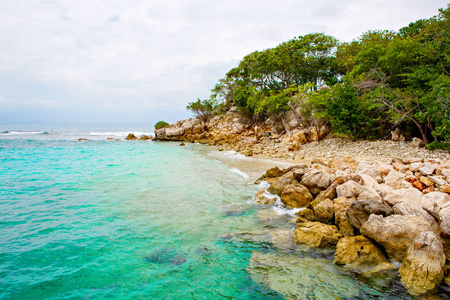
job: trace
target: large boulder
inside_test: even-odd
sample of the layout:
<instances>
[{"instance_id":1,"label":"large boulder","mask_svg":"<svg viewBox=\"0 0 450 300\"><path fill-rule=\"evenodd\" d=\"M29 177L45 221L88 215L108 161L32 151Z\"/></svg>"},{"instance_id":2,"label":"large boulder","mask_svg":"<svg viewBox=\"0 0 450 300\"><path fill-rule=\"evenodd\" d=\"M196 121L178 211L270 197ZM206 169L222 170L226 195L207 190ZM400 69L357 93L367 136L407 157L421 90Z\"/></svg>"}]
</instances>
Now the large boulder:
<instances>
[{"instance_id":1,"label":"large boulder","mask_svg":"<svg viewBox=\"0 0 450 300\"><path fill-rule=\"evenodd\" d=\"M332 224L334 216L334 206L333 201L327 198L323 199L317 199L312 202L311 205L313 209L316 220L322 223L328 224Z\"/></svg>"},{"instance_id":2,"label":"large boulder","mask_svg":"<svg viewBox=\"0 0 450 300\"><path fill-rule=\"evenodd\" d=\"M416 237L422 232L431 230L431 227L428 221L423 217L411 215L407 216L397 215L392 215L384 218L380 215L373 214L369 217L368 221L364 223L360 230L361 234L375 241L385 249L390 258L401 263L405 257L408 249Z\"/></svg>"},{"instance_id":3,"label":"large boulder","mask_svg":"<svg viewBox=\"0 0 450 300\"><path fill-rule=\"evenodd\" d=\"M325 190L330 186L334 179L332 175L328 173L324 170L316 169L312 169L304 174L302 177L301 184L305 186L314 194L318 194L320 191Z\"/></svg>"},{"instance_id":4,"label":"large boulder","mask_svg":"<svg viewBox=\"0 0 450 300\"><path fill-rule=\"evenodd\" d=\"M336 187L336 192L338 197L346 197L344 198L358 197L360 193L364 191L365 189L363 186L356 182L352 180L350 180Z\"/></svg>"},{"instance_id":5,"label":"large boulder","mask_svg":"<svg viewBox=\"0 0 450 300\"><path fill-rule=\"evenodd\" d=\"M422 200L423 194L418 190L414 188L410 188L406 189L400 189L388 191L384 197L383 196L383 200L393 206L397 204L398 203L407 201L408 202L413 203L420 206L422 202Z\"/></svg>"},{"instance_id":6,"label":"large boulder","mask_svg":"<svg viewBox=\"0 0 450 300\"><path fill-rule=\"evenodd\" d=\"M426 231L418 235L408 249L408 253L401 266L399 271L403 285L407 288L409 293L415 296L422 295L434 291L444 278L444 267L446 260L443 248L438 236L434 232Z\"/></svg>"},{"instance_id":7,"label":"large boulder","mask_svg":"<svg viewBox=\"0 0 450 300\"><path fill-rule=\"evenodd\" d=\"M129 133L125 139L126 140L138 140L138 139L133 133Z\"/></svg>"},{"instance_id":8,"label":"large boulder","mask_svg":"<svg viewBox=\"0 0 450 300\"><path fill-rule=\"evenodd\" d=\"M420 216L424 218L430 223L433 232L439 232L439 225L436 221L435 218L426 211L417 205L407 202L402 202L397 204L393 207L393 209L395 214L398 215L413 215Z\"/></svg>"},{"instance_id":9,"label":"large boulder","mask_svg":"<svg viewBox=\"0 0 450 300\"><path fill-rule=\"evenodd\" d=\"M286 205L289 209L296 208L307 207L313 199L313 197L309 191L305 186L298 184L290 184L285 187L282 191L281 196L281 202Z\"/></svg>"},{"instance_id":10,"label":"large boulder","mask_svg":"<svg viewBox=\"0 0 450 300\"><path fill-rule=\"evenodd\" d=\"M291 171L278 178L275 182L272 183L268 190L270 193L275 194L281 196L281 193L286 186L294 184L298 184L298 181L294 179L293 174L293 172Z\"/></svg>"},{"instance_id":11,"label":"large boulder","mask_svg":"<svg viewBox=\"0 0 450 300\"><path fill-rule=\"evenodd\" d=\"M359 230L363 224L367 221L372 214L380 215L385 217L393 214L393 209L389 205L384 202L380 201L365 199L361 199L354 202L347 211L348 218L351 224Z\"/></svg>"},{"instance_id":12,"label":"large boulder","mask_svg":"<svg viewBox=\"0 0 450 300\"><path fill-rule=\"evenodd\" d=\"M368 175L373 178L379 183L381 183L383 179L382 179L380 167L378 165L368 162L360 162L357 169L356 173L359 174L364 174Z\"/></svg>"},{"instance_id":13,"label":"large boulder","mask_svg":"<svg viewBox=\"0 0 450 300\"><path fill-rule=\"evenodd\" d=\"M328 225L318 222L306 222L302 223L297 223L297 226L293 233L294 243L306 245L310 247L316 247L321 248L328 247L336 245L339 240L342 236L338 231L336 226L332 225Z\"/></svg>"},{"instance_id":14,"label":"large boulder","mask_svg":"<svg viewBox=\"0 0 450 300\"><path fill-rule=\"evenodd\" d=\"M355 198L336 198L333 202L335 217L335 223L338 227L339 228L339 232L344 236L353 236L354 234L354 228L347 216L347 211L350 207L356 200Z\"/></svg>"},{"instance_id":15,"label":"large boulder","mask_svg":"<svg viewBox=\"0 0 450 300\"><path fill-rule=\"evenodd\" d=\"M441 231L441 235L446 238L450 238L450 205L445 205L439 212L439 218Z\"/></svg>"},{"instance_id":16,"label":"large boulder","mask_svg":"<svg viewBox=\"0 0 450 300\"><path fill-rule=\"evenodd\" d=\"M349 237L344 237L337 243L334 262L339 265L343 265L348 268L357 273L364 273L384 263L388 263L385 256L381 250L373 244L370 240L360 234L359 236Z\"/></svg>"}]
</instances>

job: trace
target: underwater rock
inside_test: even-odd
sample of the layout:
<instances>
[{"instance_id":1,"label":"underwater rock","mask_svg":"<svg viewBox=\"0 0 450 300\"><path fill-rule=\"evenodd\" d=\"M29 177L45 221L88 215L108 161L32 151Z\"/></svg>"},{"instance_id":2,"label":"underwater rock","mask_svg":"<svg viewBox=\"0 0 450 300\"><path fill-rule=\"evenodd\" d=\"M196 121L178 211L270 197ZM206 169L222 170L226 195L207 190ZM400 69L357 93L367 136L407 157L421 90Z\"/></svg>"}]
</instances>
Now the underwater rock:
<instances>
[{"instance_id":1,"label":"underwater rock","mask_svg":"<svg viewBox=\"0 0 450 300\"><path fill-rule=\"evenodd\" d=\"M355 285L351 277L340 275L337 267L331 261L323 259L303 258L299 258L295 256L286 255L267 254L259 252L253 252L247 270L251 275L253 280L257 283L264 285L273 290L283 295L288 299L347 299L359 296L359 290Z\"/></svg>"},{"instance_id":2,"label":"underwater rock","mask_svg":"<svg viewBox=\"0 0 450 300\"><path fill-rule=\"evenodd\" d=\"M306 222L302 223L297 223L297 227L294 231L293 235L294 241L298 244L304 244L310 247L316 247L320 248L333 246L336 245L339 240L342 236L338 231L337 227L333 225L328 225L318 222Z\"/></svg>"},{"instance_id":3,"label":"underwater rock","mask_svg":"<svg viewBox=\"0 0 450 300\"><path fill-rule=\"evenodd\" d=\"M187 260L186 256L185 256L181 254L174 248L163 248L153 251L153 252L146 255L145 258L148 262L158 264L167 264L170 266L176 266L184 264Z\"/></svg>"}]
</instances>

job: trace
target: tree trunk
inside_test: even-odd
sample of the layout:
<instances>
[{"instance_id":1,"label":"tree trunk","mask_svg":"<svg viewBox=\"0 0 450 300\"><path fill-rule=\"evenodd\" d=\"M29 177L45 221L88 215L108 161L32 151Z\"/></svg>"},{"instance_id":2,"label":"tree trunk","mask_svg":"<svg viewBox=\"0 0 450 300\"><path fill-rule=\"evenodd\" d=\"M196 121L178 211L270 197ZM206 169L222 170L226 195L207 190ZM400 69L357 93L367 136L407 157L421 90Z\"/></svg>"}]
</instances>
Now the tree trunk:
<instances>
[{"instance_id":1,"label":"tree trunk","mask_svg":"<svg viewBox=\"0 0 450 300\"><path fill-rule=\"evenodd\" d=\"M289 137L292 135L290 134L292 134L288 123L286 122L283 114L281 114L281 117L283 125Z\"/></svg>"},{"instance_id":2,"label":"tree trunk","mask_svg":"<svg viewBox=\"0 0 450 300\"><path fill-rule=\"evenodd\" d=\"M302 124L301 121L300 117L297 111L294 107L291 101L289 101L288 104L291 109L293 112L295 117L299 127Z\"/></svg>"},{"instance_id":3,"label":"tree trunk","mask_svg":"<svg viewBox=\"0 0 450 300\"><path fill-rule=\"evenodd\" d=\"M429 141L426 134L426 129L424 129L422 125L414 118L409 118L413 121L420 131L422 136L423 142L424 140L425 145L428 145L429 143Z\"/></svg>"}]
</instances>

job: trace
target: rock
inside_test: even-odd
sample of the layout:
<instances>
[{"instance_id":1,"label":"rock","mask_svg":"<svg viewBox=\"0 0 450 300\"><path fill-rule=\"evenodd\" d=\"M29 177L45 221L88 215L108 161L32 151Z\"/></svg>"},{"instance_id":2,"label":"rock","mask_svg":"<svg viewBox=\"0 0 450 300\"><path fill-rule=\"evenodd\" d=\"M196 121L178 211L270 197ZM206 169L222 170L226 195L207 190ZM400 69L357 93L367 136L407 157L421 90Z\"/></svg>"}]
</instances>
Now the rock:
<instances>
[{"instance_id":1,"label":"rock","mask_svg":"<svg viewBox=\"0 0 450 300\"><path fill-rule=\"evenodd\" d=\"M443 247L437 235L433 232L429 231L425 231L418 235L408 249L408 253L399 270L401 281L411 295L417 296L429 293L435 290L444 278L444 267L446 260Z\"/></svg>"},{"instance_id":2,"label":"rock","mask_svg":"<svg viewBox=\"0 0 450 300\"><path fill-rule=\"evenodd\" d=\"M83 138L79 138L79 139L76 140L78 141L90 141L90 139Z\"/></svg>"},{"instance_id":3,"label":"rock","mask_svg":"<svg viewBox=\"0 0 450 300\"><path fill-rule=\"evenodd\" d=\"M423 182L419 181L416 181L412 183L412 187L413 187L419 190L419 191L423 191L426 187L426 186Z\"/></svg>"},{"instance_id":4,"label":"rock","mask_svg":"<svg viewBox=\"0 0 450 300\"><path fill-rule=\"evenodd\" d=\"M447 185L443 185L439 187L439 191L445 193L450 193L450 184L445 184Z\"/></svg>"},{"instance_id":5,"label":"rock","mask_svg":"<svg viewBox=\"0 0 450 300\"><path fill-rule=\"evenodd\" d=\"M407 201L415 204L421 206L423 195L420 191L414 188L410 188L412 189L403 189L393 190L387 193L383 198L383 200L393 206L397 204L398 203Z\"/></svg>"},{"instance_id":6,"label":"rock","mask_svg":"<svg viewBox=\"0 0 450 300\"><path fill-rule=\"evenodd\" d=\"M286 173L284 171L279 169L280 168L276 166L266 171L266 173L256 180L255 183L256 184L260 183L263 180L267 178L271 178L280 177Z\"/></svg>"},{"instance_id":7,"label":"rock","mask_svg":"<svg viewBox=\"0 0 450 300\"><path fill-rule=\"evenodd\" d=\"M450 238L450 205L448 205L446 206L440 210L438 215L439 217L441 231L441 235L446 238Z\"/></svg>"},{"instance_id":8,"label":"rock","mask_svg":"<svg viewBox=\"0 0 450 300\"><path fill-rule=\"evenodd\" d=\"M429 186L433 186L434 184L434 182L429 178L424 176L420 176L419 180L426 186L429 187Z\"/></svg>"},{"instance_id":9,"label":"rock","mask_svg":"<svg viewBox=\"0 0 450 300\"><path fill-rule=\"evenodd\" d=\"M450 201L450 197L448 194L440 192L431 192L424 195L423 194L422 200L420 204L422 208L438 219L439 219L439 212L443 207L447 206Z\"/></svg>"},{"instance_id":10,"label":"rock","mask_svg":"<svg viewBox=\"0 0 450 300\"><path fill-rule=\"evenodd\" d=\"M397 127L395 131L391 131L391 139L394 141L400 141L404 142L406 140L404 135L402 133L400 129L400 128Z\"/></svg>"},{"instance_id":11,"label":"rock","mask_svg":"<svg viewBox=\"0 0 450 300\"><path fill-rule=\"evenodd\" d=\"M336 190L337 182L335 185L334 181L327 189L322 191L317 195L316 199L322 200L327 199L333 200L336 196Z\"/></svg>"},{"instance_id":12,"label":"rock","mask_svg":"<svg viewBox=\"0 0 450 300\"><path fill-rule=\"evenodd\" d=\"M396 204L393 208L394 213L397 215L413 215L420 216L426 219L430 224L432 231L437 232L439 232L439 226L434 217L417 205L407 202L403 202Z\"/></svg>"},{"instance_id":13,"label":"rock","mask_svg":"<svg viewBox=\"0 0 450 300\"><path fill-rule=\"evenodd\" d=\"M305 220L314 222L317 221L315 217L314 212L312 209L308 208L306 208L299 210L296 214L299 218L300 216L300 220L296 222L304 222Z\"/></svg>"},{"instance_id":14,"label":"rock","mask_svg":"<svg viewBox=\"0 0 450 300\"><path fill-rule=\"evenodd\" d=\"M378 183L381 183L382 181L380 167L374 164L367 162L362 162L360 163L359 164L356 173L357 174L365 174L370 176L375 179Z\"/></svg>"},{"instance_id":15,"label":"rock","mask_svg":"<svg viewBox=\"0 0 450 300\"><path fill-rule=\"evenodd\" d=\"M294 179L298 181L299 182L301 182L303 175L311 169L308 166L304 165L299 165L294 168L293 173Z\"/></svg>"},{"instance_id":16,"label":"rock","mask_svg":"<svg viewBox=\"0 0 450 300\"><path fill-rule=\"evenodd\" d=\"M380 249L373 244L370 240L360 234L359 236L347 237L342 238L337 244L334 260L335 264L342 265L357 273L365 273L383 263L387 263L386 257Z\"/></svg>"},{"instance_id":17,"label":"rock","mask_svg":"<svg viewBox=\"0 0 450 300\"><path fill-rule=\"evenodd\" d=\"M364 223L360 230L361 234L375 241L385 249L390 258L401 263L405 257L408 249L416 237L422 232L431 230L431 227L428 221L422 217L411 215L413 216L392 215L384 218L380 215L373 214L369 217L368 221Z\"/></svg>"},{"instance_id":18,"label":"rock","mask_svg":"<svg viewBox=\"0 0 450 300\"><path fill-rule=\"evenodd\" d=\"M379 202L382 202L382 198L375 190L371 188L367 188L360 193L357 198L358 200L361 199L371 200Z\"/></svg>"},{"instance_id":19,"label":"rock","mask_svg":"<svg viewBox=\"0 0 450 300\"><path fill-rule=\"evenodd\" d=\"M140 135L142 136L138 139L141 140L148 140L152 138L147 135Z\"/></svg>"},{"instance_id":20,"label":"rock","mask_svg":"<svg viewBox=\"0 0 450 300\"><path fill-rule=\"evenodd\" d=\"M302 185L298 184L290 184L285 187L282 191L281 196L281 202L286 205L289 209L296 208L307 207L313 199L312 195L306 187Z\"/></svg>"},{"instance_id":21,"label":"rock","mask_svg":"<svg viewBox=\"0 0 450 300\"><path fill-rule=\"evenodd\" d=\"M246 150L245 148L242 152L242 154L248 157L253 156L253 150L248 148Z\"/></svg>"},{"instance_id":22,"label":"rock","mask_svg":"<svg viewBox=\"0 0 450 300\"><path fill-rule=\"evenodd\" d=\"M432 175L434 172L436 168L436 165L432 163L427 163L429 162L425 163L423 167L419 169L419 172L423 175Z\"/></svg>"},{"instance_id":23,"label":"rock","mask_svg":"<svg viewBox=\"0 0 450 300\"><path fill-rule=\"evenodd\" d=\"M436 184L437 187L440 187L444 185L447 185L448 183L444 176L429 176L428 178L432 183ZM433 184L428 185L430 186Z\"/></svg>"},{"instance_id":24,"label":"rock","mask_svg":"<svg viewBox=\"0 0 450 300\"><path fill-rule=\"evenodd\" d=\"M306 222L302 223L297 223L297 228L295 229L293 234L294 242L298 244L302 244L306 245L310 247L316 247L321 248L328 247L336 245L339 240L342 236L338 231L336 226L323 224L319 222Z\"/></svg>"},{"instance_id":25,"label":"rock","mask_svg":"<svg viewBox=\"0 0 450 300\"><path fill-rule=\"evenodd\" d=\"M272 204L276 202L277 196L269 193L268 191L264 190L259 190L255 195L254 199L254 203L257 204L261 204L265 205Z\"/></svg>"},{"instance_id":26,"label":"rock","mask_svg":"<svg viewBox=\"0 0 450 300\"><path fill-rule=\"evenodd\" d=\"M276 297L281 297L287 299L310 299L311 295L315 299L356 299L359 295L359 289L351 277L340 274L337 267L330 260L324 259L316 259L308 257L300 258L294 255L283 255L271 253L253 252L248 264L247 271L255 283L265 286L276 293Z\"/></svg>"},{"instance_id":27,"label":"rock","mask_svg":"<svg viewBox=\"0 0 450 300\"><path fill-rule=\"evenodd\" d=\"M410 164L410 171L414 172L418 172L420 168L421 168L425 165L421 162L418 162Z\"/></svg>"},{"instance_id":28,"label":"rock","mask_svg":"<svg viewBox=\"0 0 450 300\"><path fill-rule=\"evenodd\" d=\"M316 220L322 223L328 224L332 224L332 223L334 216L334 208L333 201L329 199L317 200L317 199L310 204L313 208L314 213Z\"/></svg>"},{"instance_id":29,"label":"rock","mask_svg":"<svg viewBox=\"0 0 450 300\"><path fill-rule=\"evenodd\" d=\"M350 180L336 187L336 192L338 197L346 197L344 198L358 197L358 196L364 189L361 185L352 180Z\"/></svg>"},{"instance_id":30,"label":"rock","mask_svg":"<svg viewBox=\"0 0 450 300\"><path fill-rule=\"evenodd\" d=\"M298 181L295 180L293 176L293 172L288 172L282 176L277 179L272 183L268 190L270 193L279 195L280 197L282 191L287 185L294 184L298 184Z\"/></svg>"},{"instance_id":31,"label":"rock","mask_svg":"<svg viewBox=\"0 0 450 300\"><path fill-rule=\"evenodd\" d=\"M425 145L424 141L422 139L415 137L414 137L412 141L413 148L414 147L418 148L420 147L424 147Z\"/></svg>"},{"instance_id":32,"label":"rock","mask_svg":"<svg viewBox=\"0 0 450 300\"><path fill-rule=\"evenodd\" d=\"M370 215L374 214L383 216L385 217L393 214L393 209L389 205L384 202L374 200L362 199L354 202L347 211L347 215L351 224L356 228L360 229L363 224L368 220Z\"/></svg>"},{"instance_id":33,"label":"rock","mask_svg":"<svg viewBox=\"0 0 450 300\"><path fill-rule=\"evenodd\" d=\"M342 198L336 198L333 203L335 216L335 222L339 229L339 232L344 236L353 236L354 234L354 229L350 222L347 215L347 211L350 207L356 200L355 198L346 198L340 197Z\"/></svg>"},{"instance_id":34,"label":"rock","mask_svg":"<svg viewBox=\"0 0 450 300\"><path fill-rule=\"evenodd\" d=\"M393 170L391 170L387 176L384 179L385 184L389 185L395 189L401 188L400 187L402 182L406 175L400 172Z\"/></svg>"},{"instance_id":35,"label":"rock","mask_svg":"<svg viewBox=\"0 0 450 300\"><path fill-rule=\"evenodd\" d=\"M170 138L171 137L178 137L183 135L184 134L184 130L182 128L172 127L168 127L166 128L165 129L165 135Z\"/></svg>"},{"instance_id":36,"label":"rock","mask_svg":"<svg viewBox=\"0 0 450 300\"><path fill-rule=\"evenodd\" d=\"M316 169L312 169L304 174L301 181L301 184L305 186L309 189L311 193L316 194L317 194L321 191L326 189L330 186L334 179L331 175L326 172L327 171Z\"/></svg>"},{"instance_id":37,"label":"rock","mask_svg":"<svg viewBox=\"0 0 450 300\"><path fill-rule=\"evenodd\" d=\"M185 143L183 142L179 144L181 145L179 146L185 146Z\"/></svg>"},{"instance_id":38,"label":"rock","mask_svg":"<svg viewBox=\"0 0 450 300\"><path fill-rule=\"evenodd\" d=\"M125 139L126 140L138 140L138 139L133 133L129 133Z\"/></svg>"}]
</instances>

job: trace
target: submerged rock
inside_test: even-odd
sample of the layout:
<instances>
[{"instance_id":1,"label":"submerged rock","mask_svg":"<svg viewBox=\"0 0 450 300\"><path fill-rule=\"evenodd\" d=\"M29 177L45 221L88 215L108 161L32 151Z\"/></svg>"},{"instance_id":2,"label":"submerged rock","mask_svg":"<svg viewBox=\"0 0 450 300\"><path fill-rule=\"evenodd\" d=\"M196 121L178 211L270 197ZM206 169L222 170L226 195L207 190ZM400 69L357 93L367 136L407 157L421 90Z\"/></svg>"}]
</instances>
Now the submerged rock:
<instances>
[{"instance_id":1,"label":"submerged rock","mask_svg":"<svg viewBox=\"0 0 450 300\"><path fill-rule=\"evenodd\" d=\"M180 265L184 264L187 260L187 257L181 254L174 248L162 248L164 249L160 249L153 251L153 252L146 255L145 258L148 262L152 263L161 264L167 264L170 266Z\"/></svg>"},{"instance_id":2,"label":"submerged rock","mask_svg":"<svg viewBox=\"0 0 450 300\"><path fill-rule=\"evenodd\" d=\"M427 231L419 234L411 245L399 271L401 276L401 280L403 284L408 290L410 294L417 296L431 292L437 288L444 278L444 267L446 260L443 248L438 236L433 231Z\"/></svg>"},{"instance_id":3,"label":"submerged rock","mask_svg":"<svg viewBox=\"0 0 450 300\"><path fill-rule=\"evenodd\" d=\"M277 196L272 194L265 190L259 190L255 195L254 199L254 203L256 204L260 204L264 205L273 204L277 200Z\"/></svg>"},{"instance_id":4,"label":"submerged rock","mask_svg":"<svg viewBox=\"0 0 450 300\"><path fill-rule=\"evenodd\" d=\"M351 277L346 276L339 274L339 270L331 261L323 259L303 258L299 258L295 256L285 256L273 254L267 254L259 252L253 252L246 270L251 274L253 281L266 286L271 289L283 295L288 299L347 299L359 296L359 290Z\"/></svg>"}]
</instances>

